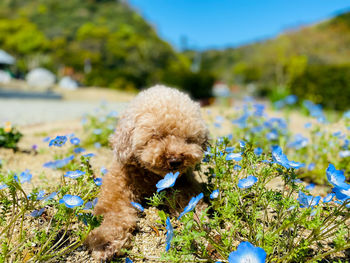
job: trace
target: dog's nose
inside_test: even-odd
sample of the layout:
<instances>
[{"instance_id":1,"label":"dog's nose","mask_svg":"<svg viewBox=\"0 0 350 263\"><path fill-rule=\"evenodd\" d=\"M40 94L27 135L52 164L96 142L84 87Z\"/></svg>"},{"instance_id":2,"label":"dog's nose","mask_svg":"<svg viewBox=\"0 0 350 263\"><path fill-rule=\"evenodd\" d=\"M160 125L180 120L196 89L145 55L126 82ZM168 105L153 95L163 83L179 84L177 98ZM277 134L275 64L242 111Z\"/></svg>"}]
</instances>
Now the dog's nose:
<instances>
[{"instance_id":1,"label":"dog's nose","mask_svg":"<svg viewBox=\"0 0 350 263\"><path fill-rule=\"evenodd\" d=\"M178 158L171 158L168 160L169 166L173 169L175 169L181 166L182 164L182 159Z\"/></svg>"}]
</instances>

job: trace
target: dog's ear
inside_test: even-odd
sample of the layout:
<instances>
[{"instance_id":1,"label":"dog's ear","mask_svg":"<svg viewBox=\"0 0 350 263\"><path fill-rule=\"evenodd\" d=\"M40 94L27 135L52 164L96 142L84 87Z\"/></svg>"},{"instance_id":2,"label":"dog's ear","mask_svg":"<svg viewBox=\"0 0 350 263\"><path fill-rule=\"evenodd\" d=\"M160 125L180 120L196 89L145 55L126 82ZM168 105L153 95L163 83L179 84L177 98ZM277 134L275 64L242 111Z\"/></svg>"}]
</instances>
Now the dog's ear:
<instances>
[{"instance_id":1,"label":"dog's ear","mask_svg":"<svg viewBox=\"0 0 350 263\"><path fill-rule=\"evenodd\" d=\"M134 121L126 117L122 117L119 121L115 132L110 138L110 142L113 148L114 153L118 161L124 164L131 163L133 158L132 139L132 138L134 131Z\"/></svg>"}]
</instances>

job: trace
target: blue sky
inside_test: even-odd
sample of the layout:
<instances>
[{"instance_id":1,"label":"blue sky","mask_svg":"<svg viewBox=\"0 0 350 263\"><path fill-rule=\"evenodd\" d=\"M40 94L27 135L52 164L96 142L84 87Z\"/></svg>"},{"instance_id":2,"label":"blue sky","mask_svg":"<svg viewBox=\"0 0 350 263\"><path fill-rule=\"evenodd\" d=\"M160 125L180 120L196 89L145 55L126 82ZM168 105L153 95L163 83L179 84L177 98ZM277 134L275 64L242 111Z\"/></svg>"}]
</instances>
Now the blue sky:
<instances>
[{"instance_id":1,"label":"blue sky","mask_svg":"<svg viewBox=\"0 0 350 263\"><path fill-rule=\"evenodd\" d=\"M223 48L229 46L235 46L273 37L289 28L294 28L298 26L317 22L328 18L344 10L349 10L350 6L349 0L129 0L130 4L155 27L160 36L178 48L181 46L181 38L186 37L187 41L189 47L197 49L216 48Z\"/></svg>"}]
</instances>

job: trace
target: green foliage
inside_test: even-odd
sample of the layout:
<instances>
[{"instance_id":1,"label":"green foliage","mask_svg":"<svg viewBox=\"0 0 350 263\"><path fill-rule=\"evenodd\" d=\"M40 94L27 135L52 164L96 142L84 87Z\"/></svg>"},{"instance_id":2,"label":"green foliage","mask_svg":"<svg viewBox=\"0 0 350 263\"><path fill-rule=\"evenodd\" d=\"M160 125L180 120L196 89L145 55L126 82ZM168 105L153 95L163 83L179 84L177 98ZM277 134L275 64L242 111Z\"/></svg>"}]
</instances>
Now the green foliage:
<instances>
[{"instance_id":1,"label":"green foliage","mask_svg":"<svg viewBox=\"0 0 350 263\"><path fill-rule=\"evenodd\" d=\"M82 245L91 229L99 225L101 220L92 215L92 209L84 207L89 200L93 200L97 196L98 188L94 182L95 175L91 171L88 158L81 157L81 161L74 164L86 173L77 179L68 179L62 176L61 181L55 188L48 189L58 194L52 199L45 199L48 195L46 193L44 199L38 197L39 190L36 188L29 194L17 180L14 173L1 171L0 174L0 180L1 184L6 184L6 188L0 189L0 202L1 206L0 213L0 241L1 245L0 262L21 262L30 260L34 262L47 262L54 259L61 261L63 256L69 253ZM58 201L66 194L79 195L84 201L84 205L73 208L68 208ZM41 209L45 209L39 216L32 213L37 212Z\"/></svg>"},{"instance_id":2,"label":"green foliage","mask_svg":"<svg viewBox=\"0 0 350 263\"><path fill-rule=\"evenodd\" d=\"M215 77L209 72L207 72L201 71L197 73L191 72L184 73L180 78L180 87L181 87L186 91L191 94L194 99L209 98L213 96L212 93L212 87L214 83L215 79Z\"/></svg>"},{"instance_id":3,"label":"green foliage","mask_svg":"<svg viewBox=\"0 0 350 263\"><path fill-rule=\"evenodd\" d=\"M154 29L139 15L126 4L116 1L96 1L72 0L67 2L58 0L37 0L33 1L17 0L0 1L0 47L6 50L17 57L17 66L23 71L38 66L45 66L56 72L63 67L72 68L76 77L85 85L112 87L118 89L131 90L140 89L158 83L165 83L171 85L178 85L182 83L179 79L189 73L190 63L189 59L173 50L169 44L159 38Z\"/></svg>"},{"instance_id":4,"label":"green foliage","mask_svg":"<svg viewBox=\"0 0 350 263\"><path fill-rule=\"evenodd\" d=\"M306 68L304 73L293 80L291 84L291 90L293 94L295 94L301 98L311 100L326 107L338 110L345 110L349 108L350 98L350 65L308 65Z\"/></svg>"},{"instance_id":5,"label":"green foliage","mask_svg":"<svg viewBox=\"0 0 350 263\"><path fill-rule=\"evenodd\" d=\"M0 149L1 147L6 148L10 148L16 150L17 148L17 143L19 142L23 135L15 128L10 126L6 127L0 127Z\"/></svg>"},{"instance_id":6,"label":"green foliage","mask_svg":"<svg viewBox=\"0 0 350 263\"><path fill-rule=\"evenodd\" d=\"M115 130L118 120L118 116L117 118L118 113L113 111L108 113L104 105L98 108L94 114L89 114L84 117L82 121L83 126L85 135L83 141L83 145L86 146L96 145L96 142L100 146L105 146L105 147L109 145L109 141L110 135L112 135Z\"/></svg>"},{"instance_id":7,"label":"green foliage","mask_svg":"<svg viewBox=\"0 0 350 263\"><path fill-rule=\"evenodd\" d=\"M35 24L24 18L20 18L16 19L0 19L0 47L16 54L21 55L34 54L32 53L43 52L48 46L48 40L42 32L40 32Z\"/></svg>"},{"instance_id":8,"label":"green foliage","mask_svg":"<svg viewBox=\"0 0 350 263\"><path fill-rule=\"evenodd\" d=\"M320 203L317 207L302 208L296 198L300 190L305 191L303 185L294 183L297 176L295 169L287 169L273 163L261 164L261 158L271 159L270 153L260 157L256 156L251 147L247 146L243 154L243 159L239 164L242 169L235 169L236 161L226 161L227 153L225 149L230 141L226 138L222 141L217 141L209 154L206 165L202 172L209 178L208 189L211 193L215 188L220 190L219 196L209 202L209 206L204 210L187 213L181 220L181 224L174 232L174 237L171 244L172 248L169 252L164 253L162 259L166 261L177 262L221 261L227 259L229 255L241 241L248 241L255 245L264 249L267 254L266 262L315 262L332 254L349 248L349 225L344 223L350 218L350 211L344 206L350 202L348 201L341 205L330 203ZM238 187L239 179L247 177L248 174L257 177L258 181L252 186L245 189ZM280 182L280 187L271 187L276 180ZM330 247L333 240L336 248ZM155 199L159 199L159 195L155 195Z\"/></svg>"}]
</instances>

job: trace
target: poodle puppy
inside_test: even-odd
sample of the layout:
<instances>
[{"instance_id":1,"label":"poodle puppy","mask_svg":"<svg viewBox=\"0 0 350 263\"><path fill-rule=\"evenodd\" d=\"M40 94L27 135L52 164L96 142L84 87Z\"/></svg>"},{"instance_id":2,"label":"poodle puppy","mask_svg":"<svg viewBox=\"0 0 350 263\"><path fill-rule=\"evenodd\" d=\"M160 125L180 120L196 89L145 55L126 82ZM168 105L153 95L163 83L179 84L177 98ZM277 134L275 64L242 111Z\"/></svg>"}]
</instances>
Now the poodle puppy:
<instances>
[{"instance_id":1,"label":"poodle puppy","mask_svg":"<svg viewBox=\"0 0 350 263\"><path fill-rule=\"evenodd\" d=\"M156 183L164 177L167 173L179 171L180 175L175 184L175 188L181 191L177 202L180 209L184 209L191 197L200 192L200 184L194 179L192 168L202 160L203 152L207 147L208 131L204 121L201 116L199 104L191 100L189 96L175 89L158 85L139 93L133 100L120 119L116 131L111 140L115 156L110 171L105 175L98 201L94 211L95 215L103 215L103 221L101 225L90 233L87 243L95 259L100 260L110 259L114 254L119 255L121 248L126 247L131 239L133 230L136 226L137 212L130 201L139 202L145 197L152 196L156 189Z\"/></svg>"}]
</instances>

